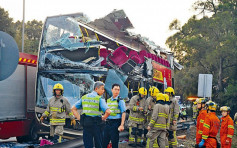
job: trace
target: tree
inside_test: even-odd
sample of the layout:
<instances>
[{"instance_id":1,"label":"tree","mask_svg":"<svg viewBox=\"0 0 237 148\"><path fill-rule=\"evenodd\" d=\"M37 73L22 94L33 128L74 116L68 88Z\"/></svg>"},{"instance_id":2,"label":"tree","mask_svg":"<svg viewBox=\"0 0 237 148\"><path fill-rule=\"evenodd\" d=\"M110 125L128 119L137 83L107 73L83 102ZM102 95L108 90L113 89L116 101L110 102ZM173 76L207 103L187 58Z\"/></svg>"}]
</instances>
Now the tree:
<instances>
[{"instance_id":1,"label":"tree","mask_svg":"<svg viewBox=\"0 0 237 148\"><path fill-rule=\"evenodd\" d=\"M167 39L166 43L173 52L176 58L180 63L184 65L186 69L175 73L179 76L184 76L176 78L176 86L183 89L177 91L180 93L184 92L183 96L187 96L191 94L197 94L197 78L199 73L206 73L213 74L213 82L214 86L213 97L216 101L221 102L223 96L225 96L225 91L229 85L228 83L233 80L237 80L236 76L237 72L237 44L236 23L237 25L236 1L228 0L221 0L214 4L214 0L207 0L200 3L196 3L197 6L202 6L205 11L213 12L213 14L210 18L204 15L200 20L195 16L191 17L188 22L184 26L180 26L178 21L176 20L171 23L169 28L177 31L175 34ZM192 79L191 75L193 75L196 80ZM185 87L180 86L184 85Z\"/></svg>"}]
</instances>

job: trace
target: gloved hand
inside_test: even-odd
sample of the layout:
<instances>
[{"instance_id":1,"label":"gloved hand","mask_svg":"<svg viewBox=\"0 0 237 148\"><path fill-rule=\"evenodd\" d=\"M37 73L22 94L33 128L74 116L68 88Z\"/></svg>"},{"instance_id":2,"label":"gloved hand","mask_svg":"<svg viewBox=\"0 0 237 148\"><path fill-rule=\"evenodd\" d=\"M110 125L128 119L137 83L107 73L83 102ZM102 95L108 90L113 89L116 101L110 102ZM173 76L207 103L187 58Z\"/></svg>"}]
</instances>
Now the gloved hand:
<instances>
[{"instance_id":1,"label":"gloved hand","mask_svg":"<svg viewBox=\"0 0 237 148\"><path fill-rule=\"evenodd\" d=\"M228 140L226 140L226 145L230 144L230 141Z\"/></svg>"},{"instance_id":2,"label":"gloved hand","mask_svg":"<svg viewBox=\"0 0 237 148\"><path fill-rule=\"evenodd\" d=\"M199 144L198 146L200 147L200 148L204 146L205 140L203 138L202 140Z\"/></svg>"},{"instance_id":3,"label":"gloved hand","mask_svg":"<svg viewBox=\"0 0 237 148\"><path fill-rule=\"evenodd\" d=\"M42 123L44 121L44 117L42 116L41 115L40 122Z\"/></svg>"},{"instance_id":4,"label":"gloved hand","mask_svg":"<svg viewBox=\"0 0 237 148\"><path fill-rule=\"evenodd\" d=\"M72 124L75 128L76 124L76 120L74 119L71 120L71 126Z\"/></svg>"}]
</instances>

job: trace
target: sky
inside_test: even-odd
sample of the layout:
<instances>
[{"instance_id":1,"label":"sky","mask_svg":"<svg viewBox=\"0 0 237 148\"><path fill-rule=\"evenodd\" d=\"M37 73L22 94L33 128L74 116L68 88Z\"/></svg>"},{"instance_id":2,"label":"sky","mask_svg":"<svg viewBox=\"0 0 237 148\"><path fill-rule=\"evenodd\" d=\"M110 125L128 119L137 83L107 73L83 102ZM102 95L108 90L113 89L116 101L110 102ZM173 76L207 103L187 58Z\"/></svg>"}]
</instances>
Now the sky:
<instances>
[{"instance_id":1,"label":"sky","mask_svg":"<svg viewBox=\"0 0 237 148\"><path fill-rule=\"evenodd\" d=\"M98 18L104 17L115 9L119 10L123 9L129 18L135 28L133 31L134 32L143 36L147 37L158 45L164 48L169 49L165 44L168 37L175 33L169 30L169 24L175 19L179 19L182 25L186 23L190 17L196 14L192 6L198 0L83 0L85 1L79 0L25 0L25 20L27 21L35 19L44 21L47 16L50 16L62 14L66 14L82 12L86 14L91 20ZM23 0L0 0L0 7L4 8L15 21L22 20L23 14Z\"/></svg>"}]
</instances>

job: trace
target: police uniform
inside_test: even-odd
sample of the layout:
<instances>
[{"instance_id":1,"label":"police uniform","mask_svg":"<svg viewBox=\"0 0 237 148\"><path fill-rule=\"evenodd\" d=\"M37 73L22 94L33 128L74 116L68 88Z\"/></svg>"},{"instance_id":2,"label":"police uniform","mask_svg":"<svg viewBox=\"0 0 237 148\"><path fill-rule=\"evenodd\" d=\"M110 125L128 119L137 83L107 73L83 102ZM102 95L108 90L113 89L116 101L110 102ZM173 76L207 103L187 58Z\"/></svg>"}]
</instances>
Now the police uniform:
<instances>
[{"instance_id":1,"label":"police uniform","mask_svg":"<svg viewBox=\"0 0 237 148\"><path fill-rule=\"evenodd\" d=\"M104 112L108 109L108 107L105 101L102 97L97 94L97 92L93 91L93 92L83 96L78 102L76 102L74 106L78 109L83 109L81 117L81 122L83 126L83 140L85 148L93 148L93 144L95 141L95 147L98 148L102 148L103 143L103 139L102 135L103 131L102 126L102 121L101 117L102 115L101 111Z\"/></svg>"},{"instance_id":2,"label":"police uniform","mask_svg":"<svg viewBox=\"0 0 237 148\"><path fill-rule=\"evenodd\" d=\"M119 133L118 129L121 124L121 121L122 115L126 110L126 108L124 100L123 100L118 97L114 98L112 97L107 100L107 104L111 112L110 116L107 118L106 123L105 130L104 128L103 148L107 148L107 146L111 140L113 148L118 148L119 137Z\"/></svg>"}]
</instances>

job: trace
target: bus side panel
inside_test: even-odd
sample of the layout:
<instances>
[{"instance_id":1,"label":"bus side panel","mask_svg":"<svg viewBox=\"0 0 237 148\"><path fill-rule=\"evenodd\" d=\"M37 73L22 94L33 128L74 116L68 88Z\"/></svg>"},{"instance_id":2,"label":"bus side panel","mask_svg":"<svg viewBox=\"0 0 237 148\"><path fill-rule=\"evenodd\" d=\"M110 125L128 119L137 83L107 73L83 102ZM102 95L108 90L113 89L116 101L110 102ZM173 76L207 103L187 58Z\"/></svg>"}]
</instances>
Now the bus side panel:
<instances>
[{"instance_id":1,"label":"bus side panel","mask_svg":"<svg viewBox=\"0 0 237 148\"><path fill-rule=\"evenodd\" d=\"M26 106L25 91L25 66L23 65L18 65L14 73L8 78L2 81L0 81L0 121L18 120L23 119L26 117L25 104Z\"/></svg>"}]
</instances>

